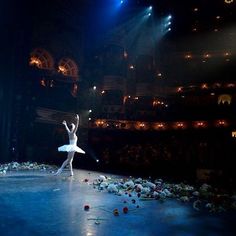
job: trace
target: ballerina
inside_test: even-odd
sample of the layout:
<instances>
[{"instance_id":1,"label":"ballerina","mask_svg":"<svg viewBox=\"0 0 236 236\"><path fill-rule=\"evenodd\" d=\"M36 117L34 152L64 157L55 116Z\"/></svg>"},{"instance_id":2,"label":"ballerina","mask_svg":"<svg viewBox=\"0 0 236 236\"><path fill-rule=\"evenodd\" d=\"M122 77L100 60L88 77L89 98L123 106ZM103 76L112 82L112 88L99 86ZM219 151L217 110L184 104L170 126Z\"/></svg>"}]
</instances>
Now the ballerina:
<instances>
[{"instance_id":1,"label":"ballerina","mask_svg":"<svg viewBox=\"0 0 236 236\"><path fill-rule=\"evenodd\" d=\"M86 152L77 146L77 142L78 138L76 134L79 124L79 117L77 113L76 118L76 124L72 123L71 126L72 126L70 131L65 120L61 123L64 125L69 137L69 144L61 146L58 149L59 152L63 151L68 153L67 159L64 161L62 165L55 174L55 175L59 175L63 171L64 167L68 165L69 163L70 176L73 176L73 173L72 164L75 152L78 152L84 154Z\"/></svg>"}]
</instances>

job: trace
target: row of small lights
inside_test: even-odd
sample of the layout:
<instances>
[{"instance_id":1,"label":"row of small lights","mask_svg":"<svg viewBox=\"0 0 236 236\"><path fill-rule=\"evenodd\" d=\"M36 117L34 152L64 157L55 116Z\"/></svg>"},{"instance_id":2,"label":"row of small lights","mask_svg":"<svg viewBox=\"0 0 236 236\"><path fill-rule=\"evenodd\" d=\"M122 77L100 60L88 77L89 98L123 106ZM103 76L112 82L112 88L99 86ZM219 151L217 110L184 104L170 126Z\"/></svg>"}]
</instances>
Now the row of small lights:
<instances>
[{"instance_id":1,"label":"row of small lights","mask_svg":"<svg viewBox=\"0 0 236 236\"><path fill-rule=\"evenodd\" d=\"M212 88L222 88L223 86L222 84L218 83L216 83L211 86L207 85L209 84L203 83L205 84L201 84L198 88L198 86L194 86L192 85L188 87L178 87L176 90L177 93L181 93L185 91L183 90L189 88L198 89L196 88L207 89L205 90ZM152 101L153 107L168 107L168 104L156 98L153 98L153 103ZM124 105L128 99L133 100L139 100L139 98L138 96L134 96L126 95L128 96L124 96L123 101ZM234 88L236 87L236 83L228 83L223 87L228 88ZM106 93L107 92L103 90L101 93L102 95ZM211 95L215 95L215 93L213 92L209 94ZM93 90L96 90L96 86L95 87L94 85ZM183 97L184 99L184 96Z\"/></svg>"},{"instance_id":2,"label":"row of small lights","mask_svg":"<svg viewBox=\"0 0 236 236\"><path fill-rule=\"evenodd\" d=\"M219 55L221 56L221 54L217 54L218 55L214 54L206 53L201 56L197 55L193 55L190 53L188 53L184 55L184 57L186 60L190 60L194 58L203 58L203 62L206 62L206 59L209 59L215 57L213 58L218 57L219 57ZM222 54L222 56L226 58L226 61L230 61L230 58L229 58L232 54L230 52L226 52ZM132 63L130 66L129 64L129 69L131 70L135 70L135 67ZM160 77L163 75L160 73L159 72L157 76Z\"/></svg>"},{"instance_id":3,"label":"row of small lights","mask_svg":"<svg viewBox=\"0 0 236 236\"><path fill-rule=\"evenodd\" d=\"M159 100L155 98L153 98L153 103L152 103L154 107L159 106L163 106L168 107L168 105L164 103L164 102ZM139 97L137 96L131 97L133 96L127 95L129 96L124 96L124 102L125 104L128 99L131 100L139 100Z\"/></svg>"},{"instance_id":4,"label":"row of small lights","mask_svg":"<svg viewBox=\"0 0 236 236\"><path fill-rule=\"evenodd\" d=\"M230 52L226 52L221 55L221 54L219 55L218 53L217 56L216 55L216 54L214 55L215 54L206 53L201 56L197 55L193 55L190 53L185 54L184 57L184 58L189 60L197 57L202 57L204 59L208 59L214 57L216 57L222 56L226 58L226 62L227 61L231 60L229 58L232 54Z\"/></svg>"},{"instance_id":5,"label":"row of small lights","mask_svg":"<svg viewBox=\"0 0 236 236\"><path fill-rule=\"evenodd\" d=\"M207 128L210 124L206 121L195 121L191 122L191 124L188 122L154 122L154 123L125 121L113 121L111 125L108 120L97 120L93 123L99 128L113 128L113 127L121 129L130 129L134 128L135 129L146 130L153 129L157 130L176 129L184 129L193 127L194 128ZM230 126L228 122L224 120L219 120L214 122L214 126L219 127L225 127Z\"/></svg>"},{"instance_id":6,"label":"row of small lights","mask_svg":"<svg viewBox=\"0 0 236 236\"><path fill-rule=\"evenodd\" d=\"M166 104L162 101L159 100L155 98L153 100L153 106L155 107L159 106L163 106L168 107L168 104ZM123 101L125 104L128 99L133 100L139 100L139 97L137 96L131 97L133 96L127 95L128 96L124 96ZM105 93L104 89L101 93L101 94L105 94ZM96 90L96 86L95 87L94 85L93 90Z\"/></svg>"},{"instance_id":7,"label":"row of small lights","mask_svg":"<svg viewBox=\"0 0 236 236\"><path fill-rule=\"evenodd\" d=\"M223 85L220 83L215 83L211 85L206 84L208 83L204 83L199 86L194 86L192 85L187 87L183 87L183 86L177 88L177 92L179 93L184 91L184 89L190 88L194 89L199 88L203 89L218 88L224 88L222 87L229 88L234 88L236 87L236 83L228 83L224 85ZM140 97L136 96L133 97L129 95L125 96L124 97L124 101L128 100L126 99L131 99L138 100L139 98ZM164 104L165 106L164 102L160 102L159 100L156 100L155 97L153 103L155 104L159 104L163 105ZM106 93L106 92L104 89L101 93L102 95ZM95 86L94 85L93 90L95 90L98 88Z\"/></svg>"},{"instance_id":8,"label":"row of small lights","mask_svg":"<svg viewBox=\"0 0 236 236\"><path fill-rule=\"evenodd\" d=\"M202 89L217 88L223 88L221 87L230 88L234 88L236 87L236 83L228 83L224 85L226 86L221 85L223 84L217 83L216 83L211 86L207 85L209 84L203 83L205 84L201 84L199 87L195 86L183 87L179 87L177 88L177 92L183 92L184 89L191 88L198 88L200 87Z\"/></svg>"}]
</instances>

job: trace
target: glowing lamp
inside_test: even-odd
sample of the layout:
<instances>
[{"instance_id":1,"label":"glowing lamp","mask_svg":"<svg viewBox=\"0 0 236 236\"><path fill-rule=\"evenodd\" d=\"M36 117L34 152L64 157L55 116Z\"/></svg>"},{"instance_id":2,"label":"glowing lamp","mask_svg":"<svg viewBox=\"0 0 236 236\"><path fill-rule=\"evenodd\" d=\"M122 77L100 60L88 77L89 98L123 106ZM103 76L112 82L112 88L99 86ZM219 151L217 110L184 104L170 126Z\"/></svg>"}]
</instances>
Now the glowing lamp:
<instances>
[{"instance_id":1,"label":"glowing lamp","mask_svg":"<svg viewBox=\"0 0 236 236\"><path fill-rule=\"evenodd\" d=\"M236 138L236 131L232 131L231 136L232 134L232 138Z\"/></svg>"},{"instance_id":2,"label":"glowing lamp","mask_svg":"<svg viewBox=\"0 0 236 236\"><path fill-rule=\"evenodd\" d=\"M180 128L184 127L183 126L183 123L177 123L177 127Z\"/></svg>"},{"instance_id":3,"label":"glowing lamp","mask_svg":"<svg viewBox=\"0 0 236 236\"><path fill-rule=\"evenodd\" d=\"M185 57L185 59L191 59L192 58L191 54L186 54Z\"/></svg>"},{"instance_id":4,"label":"glowing lamp","mask_svg":"<svg viewBox=\"0 0 236 236\"><path fill-rule=\"evenodd\" d=\"M234 85L236 84L231 83L227 84L228 89L229 88L232 88L236 86Z\"/></svg>"},{"instance_id":5,"label":"glowing lamp","mask_svg":"<svg viewBox=\"0 0 236 236\"><path fill-rule=\"evenodd\" d=\"M227 4L230 4L234 2L234 0L225 0L226 5Z\"/></svg>"},{"instance_id":6,"label":"glowing lamp","mask_svg":"<svg viewBox=\"0 0 236 236\"><path fill-rule=\"evenodd\" d=\"M225 52L224 55L224 56L228 57L226 56L230 56L230 53L229 52Z\"/></svg>"},{"instance_id":7,"label":"glowing lamp","mask_svg":"<svg viewBox=\"0 0 236 236\"><path fill-rule=\"evenodd\" d=\"M201 88L203 89L207 89L208 88L207 84L202 84Z\"/></svg>"},{"instance_id":8,"label":"glowing lamp","mask_svg":"<svg viewBox=\"0 0 236 236\"><path fill-rule=\"evenodd\" d=\"M39 68L42 66L42 62L37 58L35 57L31 57L30 60L29 64L33 66L33 65Z\"/></svg>"},{"instance_id":9,"label":"glowing lamp","mask_svg":"<svg viewBox=\"0 0 236 236\"><path fill-rule=\"evenodd\" d=\"M209 54L204 54L204 58L210 58L212 56Z\"/></svg>"},{"instance_id":10,"label":"glowing lamp","mask_svg":"<svg viewBox=\"0 0 236 236\"><path fill-rule=\"evenodd\" d=\"M225 121L221 120L217 123L222 126L225 125Z\"/></svg>"}]
</instances>

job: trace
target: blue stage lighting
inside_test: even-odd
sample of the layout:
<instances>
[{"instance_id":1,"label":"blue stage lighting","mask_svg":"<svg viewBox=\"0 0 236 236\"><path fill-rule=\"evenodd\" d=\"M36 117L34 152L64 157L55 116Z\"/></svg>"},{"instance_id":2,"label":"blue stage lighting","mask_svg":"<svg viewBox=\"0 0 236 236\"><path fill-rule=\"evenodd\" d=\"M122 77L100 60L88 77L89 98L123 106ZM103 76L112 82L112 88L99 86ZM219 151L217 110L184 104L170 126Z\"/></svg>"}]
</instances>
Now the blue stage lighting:
<instances>
[{"instance_id":1,"label":"blue stage lighting","mask_svg":"<svg viewBox=\"0 0 236 236\"><path fill-rule=\"evenodd\" d=\"M148 13L148 16L151 16L151 13Z\"/></svg>"},{"instance_id":2,"label":"blue stage lighting","mask_svg":"<svg viewBox=\"0 0 236 236\"><path fill-rule=\"evenodd\" d=\"M169 22L165 24L164 23L164 27L168 27L173 23Z\"/></svg>"},{"instance_id":3,"label":"blue stage lighting","mask_svg":"<svg viewBox=\"0 0 236 236\"><path fill-rule=\"evenodd\" d=\"M168 28L168 31L171 31L171 28Z\"/></svg>"},{"instance_id":4,"label":"blue stage lighting","mask_svg":"<svg viewBox=\"0 0 236 236\"><path fill-rule=\"evenodd\" d=\"M120 2L120 4L123 4L125 2L122 0Z\"/></svg>"},{"instance_id":5,"label":"blue stage lighting","mask_svg":"<svg viewBox=\"0 0 236 236\"><path fill-rule=\"evenodd\" d=\"M152 10L152 6L151 5L148 9L151 11Z\"/></svg>"},{"instance_id":6,"label":"blue stage lighting","mask_svg":"<svg viewBox=\"0 0 236 236\"><path fill-rule=\"evenodd\" d=\"M168 17L168 19L169 21L172 17L170 14Z\"/></svg>"}]
</instances>

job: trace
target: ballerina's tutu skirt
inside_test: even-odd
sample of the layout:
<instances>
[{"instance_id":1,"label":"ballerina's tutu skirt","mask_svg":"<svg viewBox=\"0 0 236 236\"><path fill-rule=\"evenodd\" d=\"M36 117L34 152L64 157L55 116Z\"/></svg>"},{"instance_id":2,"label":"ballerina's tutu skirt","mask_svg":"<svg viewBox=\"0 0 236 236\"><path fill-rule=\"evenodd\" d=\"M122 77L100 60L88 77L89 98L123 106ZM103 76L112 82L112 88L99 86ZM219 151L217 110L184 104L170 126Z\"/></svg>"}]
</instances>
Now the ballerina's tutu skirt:
<instances>
[{"instance_id":1,"label":"ballerina's tutu skirt","mask_svg":"<svg viewBox=\"0 0 236 236\"><path fill-rule=\"evenodd\" d=\"M69 145L65 145L58 147L58 151L61 152L76 152L80 153L85 154L85 151L80 148L76 145L75 145L67 144Z\"/></svg>"}]
</instances>

